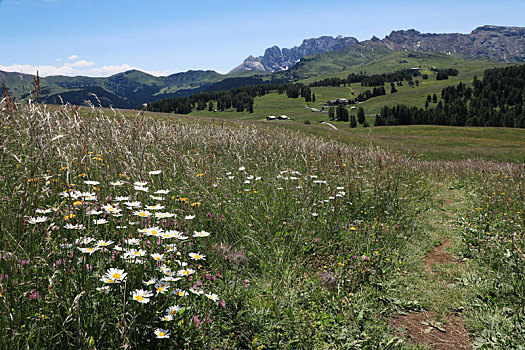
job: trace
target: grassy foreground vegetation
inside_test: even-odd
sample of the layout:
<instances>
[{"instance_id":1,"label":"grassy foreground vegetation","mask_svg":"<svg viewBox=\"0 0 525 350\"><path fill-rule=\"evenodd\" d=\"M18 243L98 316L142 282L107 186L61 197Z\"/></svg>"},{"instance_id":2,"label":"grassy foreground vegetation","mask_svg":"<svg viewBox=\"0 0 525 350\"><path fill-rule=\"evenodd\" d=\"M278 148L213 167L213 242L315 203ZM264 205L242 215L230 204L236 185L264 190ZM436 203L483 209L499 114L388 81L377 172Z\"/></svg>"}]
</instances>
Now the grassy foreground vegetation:
<instances>
[{"instance_id":1,"label":"grassy foreground vegetation","mask_svg":"<svg viewBox=\"0 0 525 350\"><path fill-rule=\"evenodd\" d=\"M480 344L492 343L515 347L525 343L518 335L525 317L522 272L525 267L523 232L524 166L477 162L423 162L372 148L363 148L257 124L158 120L140 115L129 117L97 109L81 110L67 106L51 109L43 105L7 105L4 100L0 106L1 160L0 259L0 343L6 348L49 348L59 344L64 348L237 348L260 349L289 348L413 348L387 322L392 314L436 307L430 303L420 303L417 297L400 289L398 282L413 271L418 258L433 242L426 229L437 191L444 196L449 185L468 190L456 234L466 242L458 248L482 274L475 279L465 270L461 283L472 280L476 303L466 298L463 315L473 338ZM494 322L483 322L483 316L498 315ZM436 188L437 179L446 185Z\"/></svg>"}]
</instances>

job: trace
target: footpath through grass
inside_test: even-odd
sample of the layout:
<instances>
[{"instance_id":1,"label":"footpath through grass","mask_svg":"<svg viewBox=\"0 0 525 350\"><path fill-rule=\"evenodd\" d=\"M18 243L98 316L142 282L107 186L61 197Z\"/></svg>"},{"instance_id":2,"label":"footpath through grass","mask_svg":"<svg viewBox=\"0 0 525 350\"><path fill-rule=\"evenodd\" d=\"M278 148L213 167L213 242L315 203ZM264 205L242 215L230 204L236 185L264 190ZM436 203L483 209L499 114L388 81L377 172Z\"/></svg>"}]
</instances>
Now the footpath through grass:
<instances>
[{"instance_id":1,"label":"footpath through grass","mask_svg":"<svg viewBox=\"0 0 525 350\"><path fill-rule=\"evenodd\" d=\"M523 166L482 162L424 162L376 149L365 149L339 142L249 123L196 122L189 119L161 121L139 115L132 118L95 109L83 111L67 106L51 109L41 105L0 105L0 184L0 345L8 349L31 348L104 348L341 349L400 348L413 346L403 338L415 327L409 325L405 334L394 319L416 314L417 325L428 323L422 333L433 335L452 324L473 344L488 344L510 349L525 344L522 336L525 262Z\"/></svg>"},{"instance_id":2,"label":"footpath through grass","mask_svg":"<svg viewBox=\"0 0 525 350\"><path fill-rule=\"evenodd\" d=\"M515 269L524 265L523 244L523 232L508 230L508 226L519 229L523 220L521 213L523 192L514 192L518 199L506 197L513 210L497 211L489 206L479 207L478 195L491 199L491 195L483 194L483 183L475 172L456 175L432 178L429 202L431 206L419 216L419 226L422 233L420 240L410 245L405 271L392 287L391 292L394 303L401 306L391 317L389 322L395 334L406 339L404 347L418 347L435 349L522 348L525 344L523 329L523 281L518 279L520 275ZM472 211L486 210L505 221L505 230L500 222L487 219L487 214L473 215ZM497 193L497 186L502 183L511 184L504 177L496 175L493 168L490 178L499 177L501 181L493 183L492 197ZM495 226L500 228L497 239L491 237L490 228ZM481 218L492 225L473 226L472 219L476 222ZM514 214L515 220L505 218ZM501 197L494 201L502 204ZM502 260L495 259L502 254ZM480 230L484 233L479 237Z\"/></svg>"}]
</instances>

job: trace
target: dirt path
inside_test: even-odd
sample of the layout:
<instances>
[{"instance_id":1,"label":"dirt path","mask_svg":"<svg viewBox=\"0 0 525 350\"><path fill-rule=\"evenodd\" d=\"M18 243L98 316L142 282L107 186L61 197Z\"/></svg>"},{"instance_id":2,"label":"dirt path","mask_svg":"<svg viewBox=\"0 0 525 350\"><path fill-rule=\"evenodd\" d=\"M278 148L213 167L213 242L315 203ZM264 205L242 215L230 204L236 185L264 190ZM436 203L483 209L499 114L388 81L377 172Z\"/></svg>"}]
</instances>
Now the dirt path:
<instances>
[{"instance_id":1,"label":"dirt path","mask_svg":"<svg viewBox=\"0 0 525 350\"><path fill-rule=\"evenodd\" d=\"M423 241L413 243L411 264L407 268L407 273L401 280L400 299L420 305L422 310L416 312L395 314L390 318L389 323L394 329L395 334L406 339L407 343L427 346L432 349L472 349L472 344L461 316L461 311L465 308L466 302L465 296L467 292L463 286L455 283L457 279L464 275L469 265L454 257L454 251L461 243L455 224L460 216L462 209L467 205L464 192L460 190L454 189L443 183L436 183L434 189L432 199L432 208L422 215L420 224L425 237Z\"/></svg>"}]
</instances>

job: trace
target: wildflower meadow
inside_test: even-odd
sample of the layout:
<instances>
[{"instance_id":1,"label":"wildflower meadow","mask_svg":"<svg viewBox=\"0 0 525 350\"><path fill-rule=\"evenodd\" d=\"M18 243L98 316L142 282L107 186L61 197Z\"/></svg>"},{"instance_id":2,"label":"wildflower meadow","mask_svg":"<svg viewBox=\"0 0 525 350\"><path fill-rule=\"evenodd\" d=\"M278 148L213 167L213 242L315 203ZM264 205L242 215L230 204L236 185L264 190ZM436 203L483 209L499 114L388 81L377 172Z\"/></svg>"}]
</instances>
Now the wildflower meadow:
<instances>
[{"instance_id":1,"label":"wildflower meadow","mask_svg":"<svg viewBox=\"0 0 525 350\"><path fill-rule=\"evenodd\" d=\"M427 240L424 217L432 205L433 181L449 181L469 191L470 200L478 206L467 209L457 225L466 244L462 254L492 273L484 285L491 290L490 300L485 300L486 312L512 310L512 316L499 323L502 345L520 342L509 335L521 329L525 296L522 274L525 263L523 232L524 193L522 165L487 171L482 181L472 182L479 169L447 170L447 164L427 163L377 149L363 149L292 132L239 123L226 124L208 120L160 121L140 113L130 118L115 111L94 108L81 110L71 106L51 107L37 104L11 105L0 103L0 239L0 336L2 348L172 349L383 348L397 348L407 345L386 321L390 314L424 307L403 299L397 285L410 267L411 247ZM472 330L489 332L472 312Z\"/></svg>"}]
</instances>

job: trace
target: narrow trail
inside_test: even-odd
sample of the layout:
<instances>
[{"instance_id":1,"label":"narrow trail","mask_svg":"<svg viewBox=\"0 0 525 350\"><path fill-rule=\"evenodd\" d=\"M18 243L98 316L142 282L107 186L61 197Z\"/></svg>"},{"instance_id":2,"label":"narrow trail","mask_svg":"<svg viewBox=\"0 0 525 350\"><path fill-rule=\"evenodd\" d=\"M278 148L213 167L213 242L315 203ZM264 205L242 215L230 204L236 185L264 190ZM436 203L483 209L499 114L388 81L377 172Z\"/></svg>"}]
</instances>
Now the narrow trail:
<instances>
[{"instance_id":1,"label":"narrow trail","mask_svg":"<svg viewBox=\"0 0 525 350\"><path fill-rule=\"evenodd\" d=\"M468 292L462 284L456 282L468 273L469 264L459 260L455 257L455 253L462 243L455 224L461 215L463 208L468 205L464 191L460 189L454 189L445 183L433 183L432 206L427 212L421 215L419 223L424 235L422 240L411 245L410 257L406 274L400 279L399 294L399 299L412 305L419 305L414 310L393 315L389 321L390 325L395 329L395 334L406 339L408 344L424 345L432 349L472 349L472 344L460 313L468 306L467 296Z\"/></svg>"}]
</instances>

